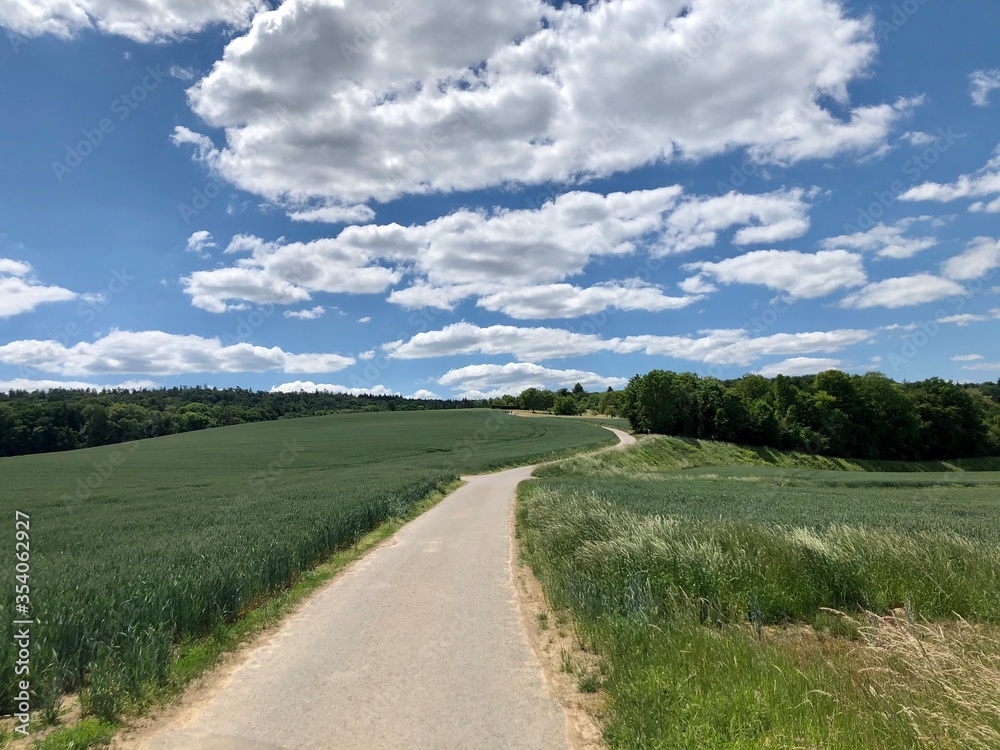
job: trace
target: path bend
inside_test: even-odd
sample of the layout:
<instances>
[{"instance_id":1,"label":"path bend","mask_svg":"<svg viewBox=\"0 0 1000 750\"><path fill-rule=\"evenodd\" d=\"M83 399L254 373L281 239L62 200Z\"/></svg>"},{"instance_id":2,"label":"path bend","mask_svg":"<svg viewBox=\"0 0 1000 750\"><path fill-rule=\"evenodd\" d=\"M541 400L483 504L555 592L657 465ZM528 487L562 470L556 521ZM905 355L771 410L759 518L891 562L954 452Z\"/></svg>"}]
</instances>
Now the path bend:
<instances>
[{"instance_id":1,"label":"path bend","mask_svg":"<svg viewBox=\"0 0 1000 750\"><path fill-rule=\"evenodd\" d=\"M409 524L314 595L262 644L250 650L215 690L133 736L125 736L117 746L150 750L306 750L565 750L570 747L563 707L548 693L541 666L530 645L519 615L511 560L510 513L517 485L532 475L535 465L465 478L466 484ZM632 436L614 429L620 448L636 443Z\"/></svg>"}]
</instances>

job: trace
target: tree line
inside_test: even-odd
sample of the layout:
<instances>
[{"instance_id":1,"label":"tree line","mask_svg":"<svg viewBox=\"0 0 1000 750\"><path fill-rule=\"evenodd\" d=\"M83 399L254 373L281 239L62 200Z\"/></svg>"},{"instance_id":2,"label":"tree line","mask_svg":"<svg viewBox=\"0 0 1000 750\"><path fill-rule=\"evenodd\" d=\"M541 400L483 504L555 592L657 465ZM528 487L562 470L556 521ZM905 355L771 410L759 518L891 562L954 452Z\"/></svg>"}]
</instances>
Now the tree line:
<instances>
[{"instance_id":1,"label":"tree line","mask_svg":"<svg viewBox=\"0 0 1000 750\"><path fill-rule=\"evenodd\" d=\"M627 418L635 432L666 434L852 458L879 460L937 460L1000 454L1000 383L959 384L937 378L900 384L879 373L852 375L833 370L810 376L764 378L753 374L732 381L657 370L633 377L625 389L588 392L579 384L554 391L530 387L519 394L479 400L406 399L399 396L264 392L238 388L181 387L146 390L61 390L0 393L0 457L98 446L234 424L339 413L468 408L522 409L565 415L590 413Z\"/></svg>"},{"instance_id":2,"label":"tree line","mask_svg":"<svg viewBox=\"0 0 1000 750\"><path fill-rule=\"evenodd\" d=\"M341 413L404 410L469 408L489 406L489 401L416 399L405 399L400 396L262 392L239 388L216 389L205 386L138 390L117 389L100 391L56 389L38 392L14 391L0 395L0 456L13 456L98 446L222 426L287 418Z\"/></svg>"},{"instance_id":3,"label":"tree line","mask_svg":"<svg viewBox=\"0 0 1000 750\"><path fill-rule=\"evenodd\" d=\"M620 410L636 431L715 440L849 458L880 460L938 460L1000 455L1000 383L960 384L937 378L917 382L897 383L879 372L853 376L833 369L814 376L766 378L750 374L734 382L658 370L633 378L620 396Z\"/></svg>"}]
</instances>

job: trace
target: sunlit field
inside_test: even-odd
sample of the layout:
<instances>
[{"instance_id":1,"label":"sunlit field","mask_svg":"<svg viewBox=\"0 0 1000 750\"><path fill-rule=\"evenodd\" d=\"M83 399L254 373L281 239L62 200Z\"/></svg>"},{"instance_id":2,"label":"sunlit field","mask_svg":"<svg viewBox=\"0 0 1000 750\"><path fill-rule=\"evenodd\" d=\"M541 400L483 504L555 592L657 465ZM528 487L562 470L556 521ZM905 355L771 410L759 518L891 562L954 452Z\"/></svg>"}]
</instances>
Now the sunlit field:
<instances>
[{"instance_id":1,"label":"sunlit field","mask_svg":"<svg viewBox=\"0 0 1000 750\"><path fill-rule=\"evenodd\" d=\"M64 453L1 459L3 515L13 519L15 510L30 514L31 548L32 657L36 707L53 706L64 691L81 691L86 711L110 718L165 675L178 643L213 631L272 593L288 586L302 571L391 517L402 517L427 494L464 473L476 473L613 442L613 436L594 425L568 420L514 418L502 412L471 411L356 414L251 424ZM0 710L9 714L13 693L14 645L6 638L0 645ZM13 585L0 594L3 612L13 611ZM0 570L13 581L13 554L4 554Z\"/></svg>"},{"instance_id":2,"label":"sunlit field","mask_svg":"<svg viewBox=\"0 0 1000 750\"><path fill-rule=\"evenodd\" d=\"M602 683L610 695L606 735L612 748L825 748L994 747L1000 731L1000 664L994 636L1000 618L1000 472L929 472L927 465L910 465L908 473L862 472L857 464L770 452L765 456L740 447L652 438L627 452L577 459L540 470L543 479L522 486L517 520L523 551L556 606L571 611L585 642L603 659Z\"/></svg>"}]
</instances>

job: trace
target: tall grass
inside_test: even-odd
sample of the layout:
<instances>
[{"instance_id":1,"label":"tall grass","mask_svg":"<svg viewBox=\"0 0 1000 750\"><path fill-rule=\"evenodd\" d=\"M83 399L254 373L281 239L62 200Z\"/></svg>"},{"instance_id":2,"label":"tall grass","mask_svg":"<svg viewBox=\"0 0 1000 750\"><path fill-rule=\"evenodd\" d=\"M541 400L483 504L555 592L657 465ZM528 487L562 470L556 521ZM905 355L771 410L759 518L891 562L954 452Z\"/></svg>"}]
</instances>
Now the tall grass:
<instances>
[{"instance_id":1,"label":"tall grass","mask_svg":"<svg viewBox=\"0 0 1000 750\"><path fill-rule=\"evenodd\" d=\"M925 618L946 618L955 615L988 622L1000 622L1000 545L972 540L947 532L902 533L838 525L819 530L636 515L603 503L593 495L566 495L530 484L523 493L518 515L528 549L574 610L590 613L629 613L638 607L652 612L668 611L678 598L700 601L707 619L735 623L753 615L765 624L811 619L821 608L886 611L909 604Z\"/></svg>"},{"instance_id":2,"label":"tall grass","mask_svg":"<svg viewBox=\"0 0 1000 750\"><path fill-rule=\"evenodd\" d=\"M555 477L521 485L516 517L521 548L554 605L571 610L582 633L609 663L606 738L612 748L834 748L842 750L936 747L951 749L996 747L998 666L982 628L1000 625L1000 519L997 515L997 478L983 475L958 488L939 476L897 483L883 475L857 475L855 486L839 485L824 473L806 472L790 479L784 469L760 468L742 476L678 473L660 468L627 468L644 463L641 455L576 459L563 469L543 471ZM950 642L951 624L958 619L976 624L966 645ZM902 630L871 614L907 610L911 624ZM832 617L831 609L852 614Z\"/></svg>"}]
</instances>

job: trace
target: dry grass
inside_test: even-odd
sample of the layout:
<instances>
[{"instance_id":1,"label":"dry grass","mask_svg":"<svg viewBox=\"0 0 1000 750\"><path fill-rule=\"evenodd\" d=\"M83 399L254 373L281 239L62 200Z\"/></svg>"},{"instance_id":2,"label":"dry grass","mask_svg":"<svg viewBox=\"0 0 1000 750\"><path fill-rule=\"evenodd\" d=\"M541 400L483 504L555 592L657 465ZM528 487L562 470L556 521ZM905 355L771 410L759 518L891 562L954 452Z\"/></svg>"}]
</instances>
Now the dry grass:
<instances>
[{"instance_id":1,"label":"dry grass","mask_svg":"<svg viewBox=\"0 0 1000 750\"><path fill-rule=\"evenodd\" d=\"M861 629L864 641L874 663L868 670L874 684L881 685L901 697L898 712L906 717L920 741L930 747L969 750L994 750L1000 746L1000 641L994 632L962 621L946 624L916 624L911 618L895 615L888 617L872 617L872 625Z\"/></svg>"}]
</instances>

